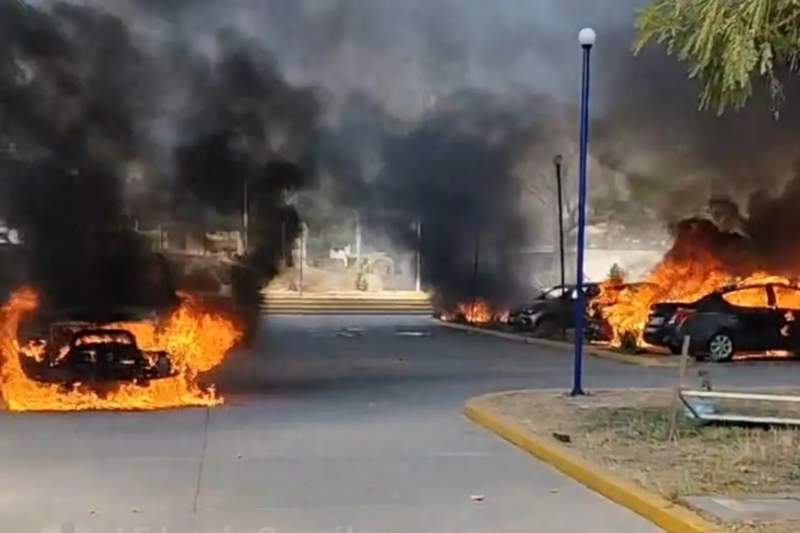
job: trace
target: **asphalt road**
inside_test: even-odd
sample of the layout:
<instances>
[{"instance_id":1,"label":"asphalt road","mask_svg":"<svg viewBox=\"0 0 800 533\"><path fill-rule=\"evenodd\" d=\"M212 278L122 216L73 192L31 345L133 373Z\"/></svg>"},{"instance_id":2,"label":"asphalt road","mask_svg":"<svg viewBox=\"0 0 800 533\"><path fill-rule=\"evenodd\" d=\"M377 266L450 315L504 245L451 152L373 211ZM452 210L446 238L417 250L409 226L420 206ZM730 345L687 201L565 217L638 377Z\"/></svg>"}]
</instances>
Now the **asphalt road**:
<instances>
[{"instance_id":1,"label":"asphalt road","mask_svg":"<svg viewBox=\"0 0 800 533\"><path fill-rule=\"evenodd\" d=\"M602 498L466 420L460 413L465 398L485 392L516 388L569 388L572 362L568 354L438 327L422 317L323 317L271 317L257 345L251 351L237 353L214 378L229 400L225 407L144 413L0 414L0 531L11 533L256 533L533 532L643 532L656 530L648 522ZM643 368L590 358L586 361L586 385L590 388L670 385L675 378L673 369ZM722 365L711 372L715 385L793 385L796 362ZM406 336L407 331L424 332L427 336Z\"/></svg>"}]
</instances>

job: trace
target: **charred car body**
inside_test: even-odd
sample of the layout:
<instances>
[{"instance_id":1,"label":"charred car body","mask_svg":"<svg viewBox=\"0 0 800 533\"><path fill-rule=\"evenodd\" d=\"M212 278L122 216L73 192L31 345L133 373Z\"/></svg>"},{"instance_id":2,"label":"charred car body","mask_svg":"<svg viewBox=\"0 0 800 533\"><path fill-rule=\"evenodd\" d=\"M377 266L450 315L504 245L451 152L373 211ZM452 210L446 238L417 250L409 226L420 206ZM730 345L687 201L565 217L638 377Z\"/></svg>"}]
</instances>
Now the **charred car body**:
<instances>
[{"instance_id":1,"label":"charred car body","mask_svg":"<svg viewBox=\"0 0 800 533\"><path fill-rule=\"evenodd\" d=\"M511 311L508 318L508 323L518 329L532 331L536 336L549 337L563 331L574 327L575 309L577 298L577 289L575 285L557 285L541 293L531 301ZM586 283L583 288L587 301L599 294L599 286L594 283ZM586 329L590 331L594 328L590 327Z\"/></svg>"},{"instance_id":2,"label":"charred car body","mask_svg":"<svg viewBox=\"0 0 800 533\"><path fill-rule=\"evenodd\" d=\"M667 347L675 353L679 352L683 339L687 334L690 338L690 353L697 358L707 358L716 362L730 361L737 352L757 352L771 350L800 351L800 328L795 316L800 312L800 288L783 284L764 284L757 285L730 287L711 293L691 303L659 303L651 307L651 313L644 331L644 340L650 344Z\"/></svg>"},{"instance_id":3,"label":"charred car body","mask_svg":"<svg viewBox=\"0 0 800 533\"><path fill-rule=\"evenodd\" d=\"M19 326L18 337L22 367L28 376L36 380L67 385L78 383L88 384L108 382L133 382L144 385L151 380L169 377L174 373L169 354L161 350L146 350L139 346L133 332L125 328L126 324L148 323L157 328L169 317L179 304L171 274L164 258L155 254L147 257L135 271L137 280L130 280L129 296L124 303L118 302L114 305L71 306L68 302L42 294L36 311L23 319Z\"/></svg>"}]
</instances>

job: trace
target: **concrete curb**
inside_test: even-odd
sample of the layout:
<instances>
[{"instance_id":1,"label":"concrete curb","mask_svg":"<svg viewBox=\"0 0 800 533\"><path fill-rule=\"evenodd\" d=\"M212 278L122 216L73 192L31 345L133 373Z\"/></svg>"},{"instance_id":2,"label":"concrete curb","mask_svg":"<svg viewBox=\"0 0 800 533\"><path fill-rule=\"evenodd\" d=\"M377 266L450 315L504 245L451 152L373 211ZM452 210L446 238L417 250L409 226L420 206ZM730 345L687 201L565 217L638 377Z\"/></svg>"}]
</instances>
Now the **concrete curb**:
<instances>
[{"instance_id":1,"label":"concrete curb","mask_svg":"<svg viewBox=\"0 0 800 533\"><path fill-rule=\"evenodd\" d=\"M675 504L628 481L617 477L612 473L583 459L567 448L555 442L534 434L512 420L493 413L477 405L477 397L466 402L464 414L476 423L492 431L501 437L609 499L631 510L669 532L676 533L721 533L725 530L701 517L688 509Z\"/></svg>"},{"instance_id":2,"label":"concrete curb","mask_svg":"<svg viewBox=\"0 0 800 533\"><path fill-rule=\"evenodd\" d=\"M567 342L548 339L536 338L523 335L499 331L473 326L436 320L436 322L445 327L492 336L512 341L563 350L572 348L573 344ZM667 356L650 357L646 356L639 356L615 352L586 344L584 353L596 357L639 366L650 367L664 367L673 368L679 366L673 357Z\"/></svg>"}]
</instances>

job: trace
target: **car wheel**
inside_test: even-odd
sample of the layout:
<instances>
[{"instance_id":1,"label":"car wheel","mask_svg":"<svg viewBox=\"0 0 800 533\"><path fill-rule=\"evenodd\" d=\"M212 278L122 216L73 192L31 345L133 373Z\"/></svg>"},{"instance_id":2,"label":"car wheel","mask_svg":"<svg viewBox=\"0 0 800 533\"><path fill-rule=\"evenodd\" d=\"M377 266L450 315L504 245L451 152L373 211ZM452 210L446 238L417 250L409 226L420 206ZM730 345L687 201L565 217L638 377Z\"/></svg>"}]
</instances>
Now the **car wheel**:
<instances>
[{"instance_id":1,"label":"car wheel","mask_svg":"<svg viewBox=\"0 0 800 533\"><path fill-rule=\"evenodd\" d=\"M517 332L521 332L527 329L528 329L527 325L521 321L513 321L515 322L509 324L512 329Z\"/></svg>"},{"instance_id":2,"label":"car wheel","mask_svg":"<svg viewBox=\"0 0 800 533\"><path fill-rule=\"evenodd\" d=\"M552 338L558 335L560 335L561 329L557 322L552 319L544 319L538 323L533 329L533 335L537 337L548 338Z\"/></svg>"},{"instance_id":3,"label":"car wheel","mask_svg":"<svg viewBox=\"0 0 800 533\"><path fill-rule=\"evenodd\" d=\"M721 362L730 361L733 357L735 350L733 339L729 333L725 332L718 332L709 339L707 347L708 357L712 362Z\"/></svg>"},{"instance_id":4,"label":"car wheel","mask_svg":"<svg viewBox=\"0 0 800 533\"><path fill-rule=\"evenodd\" d=\"M158 373L158 378L167 377L172 373L172 367L170 359L166 356L162 354L158 358L156 362L156 369Z\"/></svg>"},{"instance_id":5,"label":"car wheel","mask_svg":"<svg viewBox=\"0 0 800 533\"><path fill-rule=\"evenodd\" d=\"M668 346L669 350L672 355L681 355L682 353L682 346L677 346L672 344Z\"/></svg>"}]
</instances>

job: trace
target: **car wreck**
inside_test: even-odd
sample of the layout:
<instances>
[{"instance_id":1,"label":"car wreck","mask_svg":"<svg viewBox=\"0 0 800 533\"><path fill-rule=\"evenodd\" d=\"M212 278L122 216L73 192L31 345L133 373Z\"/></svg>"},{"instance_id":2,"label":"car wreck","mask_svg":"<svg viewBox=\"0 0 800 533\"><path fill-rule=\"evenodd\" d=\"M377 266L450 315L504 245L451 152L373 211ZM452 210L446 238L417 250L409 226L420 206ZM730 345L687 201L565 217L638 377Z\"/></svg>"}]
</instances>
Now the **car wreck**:
<instances>
[{"instance_id":1,"label":"car wreck","mask_svg":"<svg viewBox=\"0 0 800 533\"><path fill-rule=\"evenodd\" d=\"M68 298L44 294L40 306L20 323L18 334L19 355L23 370L32 379L69 386L78 383L87 385L114 382L130 382L145 386L152 380L174 376L173 364L166 350L143 346L137 336L137 331L150 330L155 331L172 314L179 304L172 275L163 256L152 254L135 271L136 275L124 301L119 301L112 305L71 305Z\"/></svg>"},{"instance_id":2,"label":"car wreck","mask_svg":"<svg viewBox=\"0 0 800 533\"><path fill-rule=\"evenodd\" d=\"M679 353L683 337L690 336L690 352L694 357L719 362L730 361L736 353L748 352L781 351L800 352L800 329L795 317L800 310L800 287L786 284L760 284L727 287L709 294L693 302L684 303L666 302L653 304L643 337L647 343L668 348L674 353Z\"/></svg>"}]
</instances>

